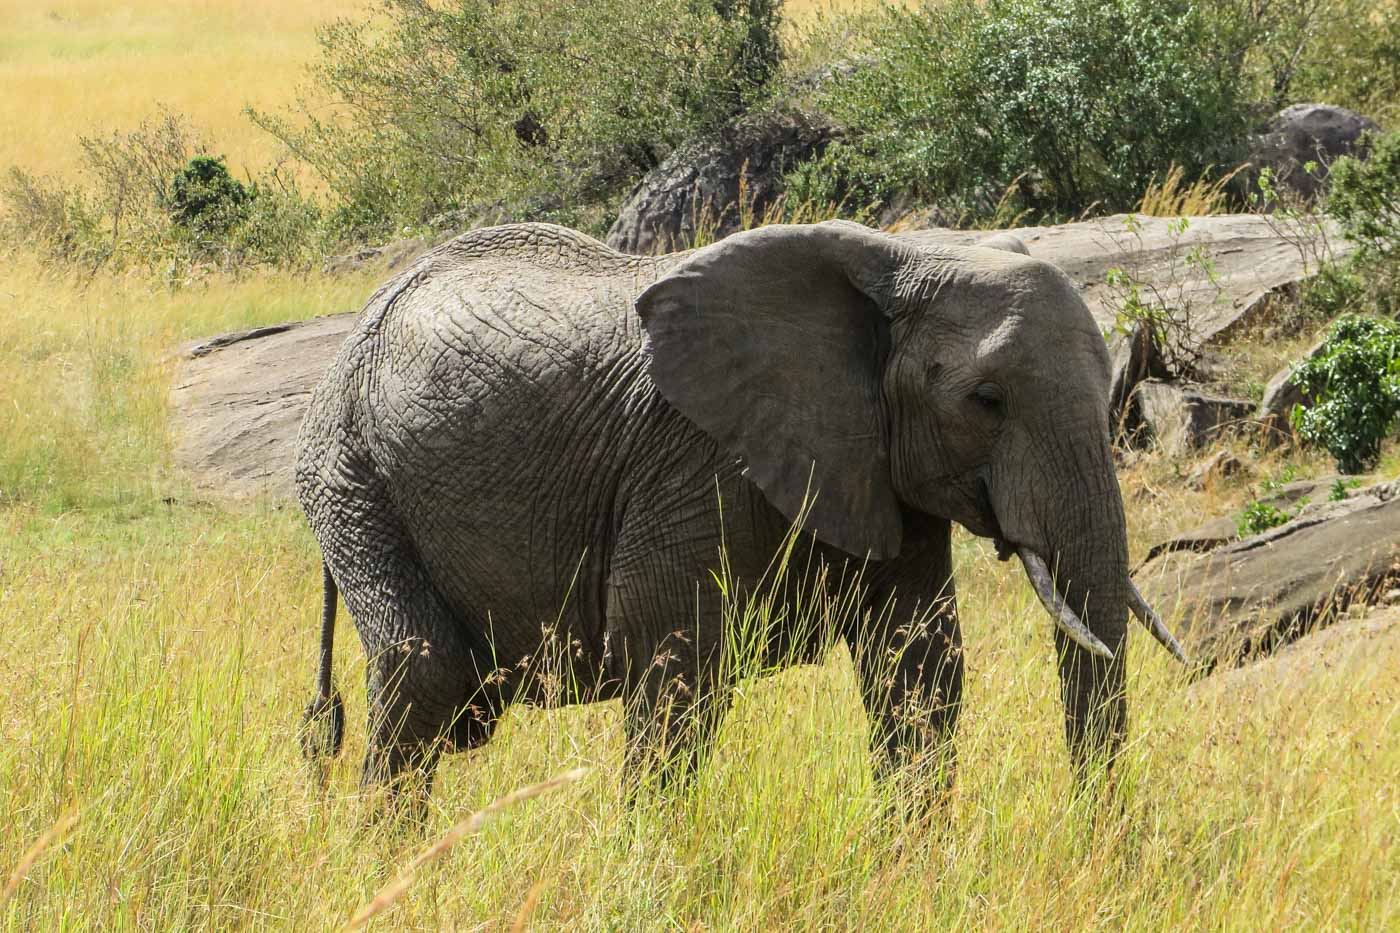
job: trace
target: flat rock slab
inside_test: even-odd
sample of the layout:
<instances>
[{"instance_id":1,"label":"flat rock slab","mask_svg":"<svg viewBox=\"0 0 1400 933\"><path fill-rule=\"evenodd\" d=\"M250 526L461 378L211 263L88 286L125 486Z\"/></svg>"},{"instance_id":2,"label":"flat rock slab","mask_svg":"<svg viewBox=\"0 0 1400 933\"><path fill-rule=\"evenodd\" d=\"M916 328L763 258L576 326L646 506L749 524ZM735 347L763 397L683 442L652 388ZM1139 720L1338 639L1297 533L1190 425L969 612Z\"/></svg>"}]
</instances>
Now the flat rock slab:
<instances>
[{"instance_id":1,"label":"flat rock slab","mask_svg":"<svg viewBox=\"0 0 1400 933\"><path fill-rule=\"evenodd\" d=\"M1275 655L1194 683L1186 692L1187 703L1210 703L1223 700L1234 705L1272 693L1305 704L1316 704L1316 691L1303 689L1309 677L1324 677L1329 684L1348 683L1369 670L1400 670L1400 608L1386 607L1371 611L1362 618L1347 618L1335 625L1312 633L1279 650Z\"/></svg>"},{"instance_id":2,"label":"flat rock slab","mask_svg":"<svg viewBox=\"0 0 1400 933\"><path fill-rule=\"evenodd\" d=\"M1143 566L1164 554L1175 551L1206 552L1239 540L1239 512L1234 512L1209 520L1187 531L1176 534L1170 538L1152 546L1143 562ZM1256 501L1288 513L1296 512L1307 506L1327 502L1333 487L1339 479L1354 480L1354 477L1327 476L1320 479L1295 481L1282 485L1259 497ZM1349 488L1349 497L1357 491Z\"/></svg>"},{"instance_id":3,"label":"flat rock slab","mask_svg":"<svg viewBox=\"0 0 1400 933\"><path fill-rule=\"evenodd\" d=\"M1331 623L1353 603L1372 603L1400 577L1400 484L1390 483L1354 493L1348 500L1311 505L1290 522L1255 536L1218 547L1202 555L1188 550L1169 551L1144 565L1134 575L1145 595L1160 611L1179 620L1176 628L1188 650L1207 668L1270 652L1315 628Z\"/></svg>"},{"instance_id":4,"label":"flat rock slab","mask_svg":"<svg viewBox=\"0 0 1400 933\"><path fill-rule=\"evenodd\" d=\"M1250 417L1255 410L1251 402L1208 395L1197 387L1146 379L1135 388L1134 395L1142 431L1149 436L1152 443L1176 456L1184 456L1217 440L1224 431Z\"/></svg>"},{"instance_id":5,"label":"flat rock slab","mask_svg":"<svg viewBox=\"0 0 1400 933\"><path fill-rule=\"evenodd\" d=\"M348 313L219 336L186 349L170 394L177 421L175 455L200 488L236 498L265 494L280 498L293 498L294 443L310 394L359 315Z\"/></svg>"},{"instance_id":6,"label":"flat rock slab","mask_svg":"<svg viewBox=\"0 0 1400 933\"><path fill-rule=\"evenodd\" d=\"M1023 227L1012 231L1026 246L1031 256L1056 263L1075 282L1101 327L1112 328L1121 305L1122 293L1105 283L1108 270L1115 267L1148 284L1180 306L1190 307L1194 332L1203 343L1227 339L1274 293L1307 276L1298 246L1274 227L1270 218L1257 214L1190 217L1185 232L1172 234L1173 218L1135 216L1130 230L1129 215L1118 215L1082 222L1043 227ZM1000 232L938 230L903 233L917 242L973 245ZM1185 263L1186 253L1200 245L1213 264L1215 283L1204 272ZM1351 248L1329 226L1329 240L1338 254Z\"/></svg>"},{"instance_id":7,"label":"flat rock slab","mask_svg":"<svg viewBox=\"0 0 1400 933\"><path fill-rule=\"evenodd\" d=\"M226 496L291 495L293 444L307 399L356 317L352 313L213 338L183 353L172 394L176 422L177 458L203 490ZM1164 218L1141 217L1136 234L1128 231L1126 215L1057 226L1020 228L1013 231L1033 256L1059 264L1081 289L1093 314L1103 328L1112 326L1120 297L1103 282L1108 269L1121 266L1142 280L1194 301L1197 334L1204 340L1225 336L1272 292L1305 276L1298 249L1269 226L1267 219L1252 215L1223 215L1191 219L1185 233L1173 237ZM997 231L922 230L899 233L917 243L967 245L997 235ZM1197 245L1203 245L1214 260L1219 289L1183 268L1183 252Z\"/></svg>"}]
</instances>

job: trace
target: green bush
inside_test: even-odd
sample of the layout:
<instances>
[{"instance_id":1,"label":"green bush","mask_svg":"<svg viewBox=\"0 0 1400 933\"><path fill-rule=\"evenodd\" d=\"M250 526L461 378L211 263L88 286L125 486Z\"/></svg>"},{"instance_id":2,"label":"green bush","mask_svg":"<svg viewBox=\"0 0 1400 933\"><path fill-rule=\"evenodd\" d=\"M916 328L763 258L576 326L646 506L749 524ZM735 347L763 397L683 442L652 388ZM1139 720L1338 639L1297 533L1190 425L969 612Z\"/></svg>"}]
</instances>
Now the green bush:
<instances>
[{"instance_id":1,"label":"green bush","mask_svg":"<svg viewBox=\"0 0 1400 933\"><path fill-rule=\"evenodd\" d=\"M1338 221L1346 238L1356 245L1356 251L1346 260L1356 281L1354 290L1368 301L1374 310L1392 316L1400 315L1400 131L1369 140L1367 159L1344 157L1333 164L1329 178L1327 212Z\"/></svg>"},{"instance_id":2,"label":"green bush","mask_svg":"<svg viewBox=\"0 0 1400 933\"><path fill-rule=\"evenodd\" d=\"M1400 325L1388 320L1347 315L1334 322L1320 351L1294 368L1293 383L1317 400L1310 408L1296 407L1292 415L1295 427L1304 440L1324 446L1335 459L1341 472L1351 474L1365 472L1378 462L1382 440L1390 433L1400 412Z\"/></svg>"},{"instance_id":3,"label":"green bush","mask_svg":"<svg viewBox=\"0 0 1400 933\"><path fill-rule=\"evenodd\" d=\"M1351 490L1360 486L1360 480L1346 480L1339 477L1330 488L1329 493L1328 502L1335 502L1344 501L1349 498Z\"/></svg>"},{"instance_id":4,"label":"green bush","mask_svg":"<svg viewBox=\"0 0 1400 933\"><path fill-rule=\"evenodd\" d=\"M862 198L887 198L899 192L973 219L988 215L1012 185L1022 206L1043 215L1075 215L1096 204L1109 209L1132 208L1151 179L1176 164L1191 178L1230 161L1246 122L1240 66L1196 4L1175 0L951 0L947 3L888 9L873 29L868 63L832 85L825 104L851 131L847 144L833 147L819 165L798 173L794 181L802 195L826 200L850 191Z\"/></svg>"},{"instance_id":5,"label":"green bush","mask_svg":"<svg viewBox=\"0 0 1400 933\"><path fill-rule=\"evenodd\" d=\"M249 197L248 189L230 175L222 157L201 156L195 157L176 173L171 187L170 206L176 222L190 230L203 233L222 234L241 220L245 214Z\"/></svg>"},{"instance_id":6,"label":"green bush","mask_svg":"<svg viewBox=\"0 0 1400 933\"><path fill-rule=\"evenodd\" d=\"M1269 503L1257 500L1248 504L1236 520L1237 530L1241 537L1248 537L1286 523L1292 518L1288 513Z\"/></svg>"},{"instance_id":7,"label":"green bush","mask_svg":"<svg viewBox=\"0 0 1400 933\"><path fill-rule=\"evenodd\" d=\"M384 0L377 16L366 21L340 21L320 32L321 58L313 69L316 97L283 116L255 112L252 117L320 175L332 194L335 225L346 238L377 238L449 211L484 209L500 214L555 219L594 229L604 224L614 201L641 175L696 132L734 117L762 96L781 59L778 0L658 0L649 4L623 0ZM332 117L320 101L327 96L339 106Z\"/></svg>"},{"instance_id":8,"label":"green bush","mask_svg":"<svg viewBox=\"0 0 1400 933\"><path fill-rule=\"evenodd\" d=\"M94 269L105 264L121 267L137 266L179 282L197 267L231 268L257 264L285 265L309 263L325 242L320 209L275 169L246 184L231 177L222 158L211 156L183 119L167 113L128 132L82 139L82 181L66 184L13 169L0 187L0 230L8 241L30 243L51 260L80 264Z\"/></svg>"}]
</instances>

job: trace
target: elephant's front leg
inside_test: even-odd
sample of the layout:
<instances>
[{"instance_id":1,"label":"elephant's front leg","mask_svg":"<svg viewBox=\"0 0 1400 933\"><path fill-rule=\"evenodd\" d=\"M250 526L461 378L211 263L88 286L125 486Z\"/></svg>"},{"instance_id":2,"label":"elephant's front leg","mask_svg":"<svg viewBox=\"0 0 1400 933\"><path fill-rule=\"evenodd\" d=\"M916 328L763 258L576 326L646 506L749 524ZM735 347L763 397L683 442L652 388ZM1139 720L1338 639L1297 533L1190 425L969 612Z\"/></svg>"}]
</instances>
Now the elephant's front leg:
<instances>
[{"instance_id":1,"label":"elephant's front leg","mask_svg":"<svg viewBox=\"0 0 1400 933\"><path fill-rule=\"evenodd\" d=\"M632 787L652 776L663 786L687 784L705 755L728 703L729 692L721 681L723 603L706 568L706 552L717 552L718 545L701 537L677 544L629 542L620 547L612 569L607 604L607 669L610 677L621 683L626 735L626 779Z\"/></svg>"},{"instance_id":2,"label":"elephant's front leg","mask_svg":"<svg viewBox=\"0 0 1400 933\"><path fill-rule=\"evenodd\" d=\"M937 794L951 787L956 761L954 738L960 709L964 671L962 644L951 570L950 525L944 520L909 525L904 549L898 561L876 569L865 616L847 635L872 729L872 744L881 776L910 775L922 782L922 792Z\"/></svg>"}]
</instances>

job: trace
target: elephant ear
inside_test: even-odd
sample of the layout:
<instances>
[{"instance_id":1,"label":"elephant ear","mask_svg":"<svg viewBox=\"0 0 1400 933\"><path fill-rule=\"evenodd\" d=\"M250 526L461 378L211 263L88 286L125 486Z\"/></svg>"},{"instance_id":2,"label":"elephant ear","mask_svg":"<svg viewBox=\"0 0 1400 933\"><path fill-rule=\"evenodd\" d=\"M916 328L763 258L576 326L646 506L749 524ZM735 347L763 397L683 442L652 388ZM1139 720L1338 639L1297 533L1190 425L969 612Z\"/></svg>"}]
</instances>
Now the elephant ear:
<instances>
[{"instance_id":1,"label":"elephant ear","mask_svg":"<svg viewBox=\"0 0 1400 933\"><path fill-rule=\"evenodd\" d=\"M807 504L806 527L820 539L854 555L886 560L898 554L904 528L892 484L882 378L889 340L885 290L895 281L906 248L892 238L852 223L773 226L737 234L699 251L647 289L635 302L646 333L651 378L668 402L746 464L748 476L778 510L794 522Z\"/></svg>"}]
</instances>

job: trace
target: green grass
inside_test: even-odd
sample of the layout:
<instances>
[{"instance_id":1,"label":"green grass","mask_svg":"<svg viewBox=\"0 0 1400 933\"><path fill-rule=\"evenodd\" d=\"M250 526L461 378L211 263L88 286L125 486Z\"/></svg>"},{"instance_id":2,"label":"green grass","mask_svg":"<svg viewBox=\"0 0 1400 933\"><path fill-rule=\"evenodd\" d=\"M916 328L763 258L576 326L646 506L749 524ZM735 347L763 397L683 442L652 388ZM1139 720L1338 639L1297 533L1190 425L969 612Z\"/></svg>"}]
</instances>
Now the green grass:
<instances>
[{"instance_id":1,"label":"green grass","mask_svg":"<svg viewBox=\"0 0 1400 933\"><path fill-rule=\"evenodd\" d=\"M1007 928L1393 928L1400 920L1399 781L1400 670L1391 658L1364 659L1343 678L1322 668L1293 683L1263 683L1249 692L1186 688L1166 656L1138 634L1131 662L1132 733L1120 774L1120 803L1098 810L1075 798L1062 733L1048 622L1020 576L981 543L960 534L956 549L969 668L957 789L935 821L911 823L867 768L865 721L844 649L822 664L743 682L710 764L690 798L626 807L617 778L623 740L617 704L510 712L491 745L446 761L423 833L398 830L356 793L364 733L363 659L348 623L342 625L336 671L350 709L348 746L321 789L301 761L294 735L313 680L318 590L315 547L295 509L201 503L169 464L166 403L171 347L194 335L355 306L374 284L282 276L210 281L173 294L131 279L59 280L15 258L3 283L8 323L0 338L0 678L0 808L10 816L0 843L0 883L41 835L74 814L77 822L30 867L0 912L7 928L324 928L337 926L403 870L419 847L502 793L584 765L582 781L508 810L426 868L372 929L509 928L523 911L536 929ZM1246 489L1190 493L1167 484L1170 463L1149 461L1124 475L1135 549L1194 511L1217 509Z\"/></svg>"}]
</instances>

